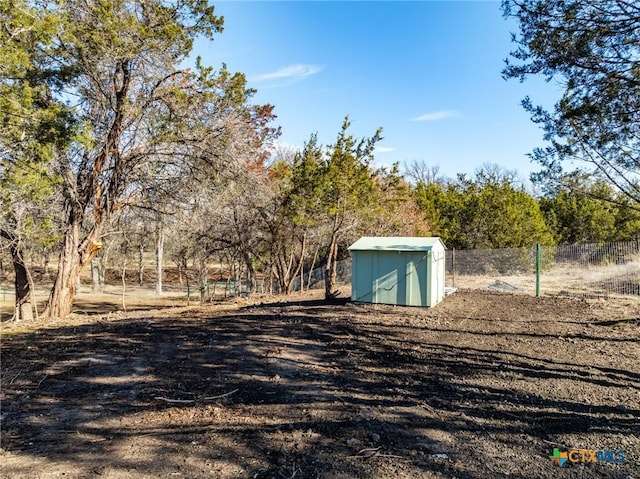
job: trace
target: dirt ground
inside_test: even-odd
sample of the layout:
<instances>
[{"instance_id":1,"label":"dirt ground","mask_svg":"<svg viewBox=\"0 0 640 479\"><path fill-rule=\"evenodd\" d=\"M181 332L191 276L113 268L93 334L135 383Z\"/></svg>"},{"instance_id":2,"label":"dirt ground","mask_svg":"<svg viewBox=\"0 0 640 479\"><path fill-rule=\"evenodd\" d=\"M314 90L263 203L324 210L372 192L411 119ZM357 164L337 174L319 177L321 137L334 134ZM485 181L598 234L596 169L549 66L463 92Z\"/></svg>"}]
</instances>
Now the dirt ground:
<instances>
[{"instance_id":1,"label":"dirt ground","mask_svg":"<svg viewBox=\"0 0 640 479\"><path fill-rule=\"evenodd\" d=\"M0 478L383 478L640 478L640 313L637 303L544 298L479 291L458 291L433 309L324 303L316 296L296 297L287 302L239 303L104 315L75 315L57 323L35 325L3 324L2 344ZM624 451L624 463L569 462L561 468L550 460L554 447L563 452L578 449Z\"/></svg>"}]
</instances>

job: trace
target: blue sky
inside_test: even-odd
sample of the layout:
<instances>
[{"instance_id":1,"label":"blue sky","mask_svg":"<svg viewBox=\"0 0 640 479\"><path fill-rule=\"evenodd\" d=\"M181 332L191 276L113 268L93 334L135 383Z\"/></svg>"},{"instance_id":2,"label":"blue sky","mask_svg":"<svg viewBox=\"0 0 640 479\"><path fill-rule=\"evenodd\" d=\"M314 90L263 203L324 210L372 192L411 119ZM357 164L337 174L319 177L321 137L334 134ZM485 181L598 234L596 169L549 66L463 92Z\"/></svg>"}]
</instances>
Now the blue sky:
<instances>
[{"instance_id":1,"label":"blue sky","mask_svg":"<svg viewBox=\"0 0 640 479\"><path fill-rule=\"evenodd\" d=\"M381 126L384 139L379 145L375 161L381 165L417 160L440 167L442 173L453 178L457 172L471 174L484 163L495 163L510 169L517 169L523 178L539 168L525 155L543 143L541 130L531 122L519 102L528 94L535 102L550 106L560 95L559 85L535 79L521 83L501 78L504 60L513 48L510 32L517 32L516 23L503 19L498 1L360 1L352 2L330 1L236 1L215 2L217 14L225 16L225 30L212 42L198 42L196 51L206 63L215 66L225 61L230 70L245 72L250 86L257 89L256 102L273 104L282 130L279 142L301 147L311 133L317 132L320 142L326 145L334 141L345 115L351 116L353 134L358 137L371 136Z\"/></svg>"}]
</instances>

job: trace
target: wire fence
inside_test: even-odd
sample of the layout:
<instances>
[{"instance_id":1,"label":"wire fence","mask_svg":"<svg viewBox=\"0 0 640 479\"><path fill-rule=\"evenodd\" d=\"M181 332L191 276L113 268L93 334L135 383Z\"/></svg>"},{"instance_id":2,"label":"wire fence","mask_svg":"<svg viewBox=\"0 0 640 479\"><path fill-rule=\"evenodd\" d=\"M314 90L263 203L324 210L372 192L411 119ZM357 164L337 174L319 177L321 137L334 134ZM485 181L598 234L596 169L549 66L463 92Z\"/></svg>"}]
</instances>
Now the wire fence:
<instances>
[{"instance_id":1,"label":"wire fence","mask_svg":"<svg viewBox=\"0 0 640 479\"><path fill-rule=\"evenodd\" d=\"M319 267L308 273L303 273L303 282L305 289L325 289L325 267ZM336 276L338 284L343 285L351 283L352 264L350 258L337 262L336 269ZM301 277L296 277L292 282L292 289L295 291L300 291Z\"/></svg>"},{"instance_id":2,"label":"wire fence","mask_svg":"<svg viewBox=\"0 0 640 479\"><path fill-rule=\"evenodd\" d=\"M580 244L549 246L542 246L540 250L540 265L539 286L541 294L585 297L640 296L640 241L636 241L592 244ZM484 250L447 250L446 281L449 287L509 291L536 294L536 247Z\"/></svg>"},{"instance_id":3,"label":"wire fence","mask_svg":"<svg viewBox=\"0 0 640 479\"><path fill-rule=\"evenodd\" d=\"M536 248L518 248L475 250L460 250L450 249L446 251L445 283L448 288L479 289L535 295L538 286L541 295L552 295L590 298L633 297L640 299L640 237L637 241L607 243L546 246L540 248L540 269L536 265ZM163 301L171 301L189 294L192 300L222 298L250 294L249 283L228 281L207 282L206 291L200 291L193 283L188 291L185 285L168 285ZM152 287L147 291L142 288L127 286L126 291L113 285L113 290L102 292L114 302L132 304L148 302L153 293ZM300 291L300 285L304 284L304 289L323 289L325 271L321 266L295 279L292 284L292 291ZM14 301L14 292L11 284L2 284L0 288L0 317L9 314ZM345 259L337 263L337 284L348 287L351 282L351 259ZM254 286L252 293L263 294L277 293L265 278ZM49 290L43 286L36 290L37 301L45 301ZM88 285L79 290L79 297L94 299Z\"/></svg>"},{"instance_id":4,"label":"wire fence","mask_svg":"<svg viewBox=\"0 0 640 479\"><path fill-rule=\"evenodd\" d=\"M638 241L547 246L540 246L540 267L538 280L536 272L536 247L475 250L459 250L451 249L446 251L446 286L451 288L480 289L536 295L536 282L539 281L540 294L579 297L606 298L618 296L640 297L640 237ZM304 275L304 284L312 289L324 288L324 268L318 268ZM348 285L351 280L351 259L338 262L337 279L339 284ZM300 278L293 281L293 290L300 290Z\"/></svg>"}]
</instances>

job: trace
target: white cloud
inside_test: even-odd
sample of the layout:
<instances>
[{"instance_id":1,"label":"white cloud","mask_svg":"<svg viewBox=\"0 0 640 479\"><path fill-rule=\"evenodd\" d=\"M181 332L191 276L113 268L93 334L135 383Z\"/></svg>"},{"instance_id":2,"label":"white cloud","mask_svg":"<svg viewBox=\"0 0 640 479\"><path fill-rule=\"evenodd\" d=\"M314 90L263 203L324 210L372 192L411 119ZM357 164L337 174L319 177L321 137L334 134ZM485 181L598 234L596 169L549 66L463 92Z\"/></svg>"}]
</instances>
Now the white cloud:
<instances>
[{"instance_id":1,"label":"white cloud","mask_svg":"<svg viewBox=\"0 0 640 479\"><path fill-rule=\"evenodd\" d=\"M395 148L382 146L377 146L374 151L376 153L386 153L395 151Z\"/></svg>"},{"instance_id":2,"label":"white cloud","mask_svg":"<svg viewBox=\"0 0 640 479\"><path fill-rule=\"evenodd\" d=\"M316 65L304 64L298 64L294 65L290 65L279 69L273 72L261 74L253 78L253 81L259 82L263 81L284 80L297 81L316 74L322 70L322 67Z\"/></svg>"},{"instance_id":3,"label":"white cloud","mask_svg":"<svg viewBox=\"0 0 640 479\"><path fill-rule=\"evenodd\" d=\"M421 122L430 121L436 121L444 119L451 118L459 117L461 115L457 111L451 110L441 110L427 113L411 119L411 121Z\"/></svg>"}]
</instances>

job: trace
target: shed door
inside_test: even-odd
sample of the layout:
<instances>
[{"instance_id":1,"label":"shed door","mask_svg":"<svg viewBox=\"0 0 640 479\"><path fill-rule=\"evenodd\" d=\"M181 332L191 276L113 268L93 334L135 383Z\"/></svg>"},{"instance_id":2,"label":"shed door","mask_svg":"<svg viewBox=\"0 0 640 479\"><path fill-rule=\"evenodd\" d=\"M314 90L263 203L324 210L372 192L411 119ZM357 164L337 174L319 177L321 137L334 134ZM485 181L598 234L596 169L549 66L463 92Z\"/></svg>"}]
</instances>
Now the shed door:
<instances>
[{"instance_id":1,"label":"shed door","mask_svg":"<svg viewBox=\"0 0 640 479\"><path fill-rule=\"evenodd\" d=\"M427 280L428 262L425 257L427 253L405 253L406 273L406 299L403 304L415 306L427 306Z\"/></svg>"},{"instance_id":2,"label":"shed door","mask_svg":"<svg viewBox=\"0 0 640 479\"><path fill-rule=\"evenodd\" d=\"M427 279L428 263L425 253L405 252L389 251L391 252L379 252L376 256L374 271L374 296L371 302L396 305L427 306Z\"/></svg>"},{"instance_id":3,"label":"shed door","mask_svg":"<svg viewBox=\"0 0 640 479\"><path fill-rule=\"evenodd\" d=\"M373 299L373 303L392 304L403 304L404 298L399 303L398 290L398 286L404 272L402 255L395 252L378 252L375 255L374 281L373 290L375 295Z\"/></svg>"}]
</instances>

